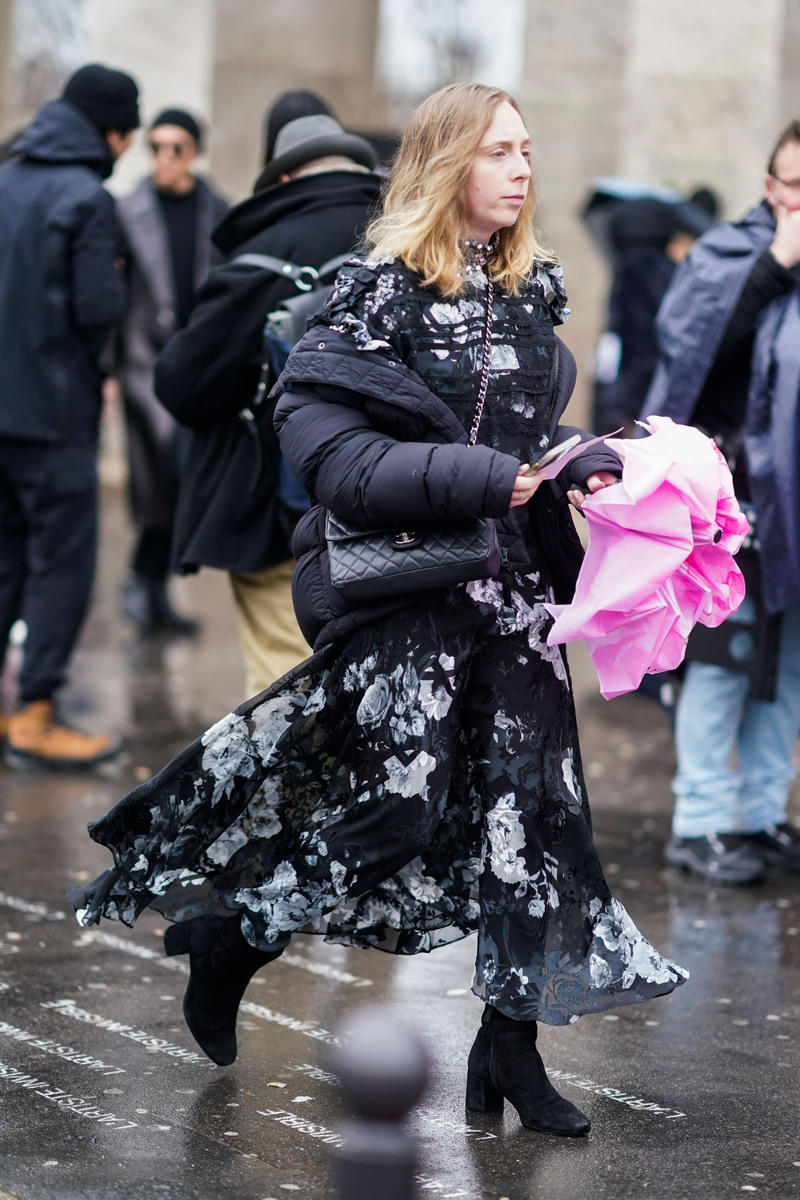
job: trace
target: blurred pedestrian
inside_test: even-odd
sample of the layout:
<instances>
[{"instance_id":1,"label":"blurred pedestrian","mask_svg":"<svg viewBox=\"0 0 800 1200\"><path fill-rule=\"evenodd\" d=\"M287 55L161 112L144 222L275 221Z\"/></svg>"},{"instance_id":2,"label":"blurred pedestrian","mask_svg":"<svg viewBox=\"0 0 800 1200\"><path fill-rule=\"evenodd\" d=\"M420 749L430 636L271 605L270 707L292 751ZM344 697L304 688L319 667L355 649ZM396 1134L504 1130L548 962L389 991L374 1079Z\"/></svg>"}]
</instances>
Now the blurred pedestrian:
<instances>
[{"instance_id":1,"label":"blurred pedestrian","mask_svg":"<svg viewBox=\"0 0 800 1200\"><path fill-rule=\"evenodd\" d=\"M657 312L675 270L689 252L700 231L708 228L711 222L704 212L688 204L669 203L655 198L644 197L620 204L610 219L610 236L615 250L614 267L608 306L607 330L602 343L607 350L613 338L614 352L613 368L600 379L595 390L593 426L597 433L608 433L623 428L623 436L632 436L658 362L658 344L655 325Z\"/></svg>"},{"instance_id":2,"label":"blurred pedestrian","mask_svg":"<svg viewBox=\"0 0 800 1200\"><path fill-rule=\"evenodd\" d=\"M705 207L695 206L694 201L679 203L651 197L643 197L619 203L609 219L609 237L613 250L613 270L606 329L599 343L607 357L611 353L609 368L603 372L602 355L598 355L598 374L593 393L593 428L596 433L608 433L622 429L623 437L632 437L658 362L658 344L655 324L657 312L675 270L689 252L699 233L709 227L712 221ZM656 701L672 715L675 708L675 684L671 673L660 672L645 675L636 693ZM702 194L702 204L708 205L714 197L708 188Z\"/></svg>"},{"instance_id":3,"label":"blurred pedestrian","mask_svg":"<svg viewBox=\"0 0 800 1200\"><path fill-rule=\"evenodd\" d=\"M0 646L6 646L11 625L22 616L28 629L19 681L19 708L8 720L6 759L11 764L86 765L114 754L118 745L111 737L86 735L68 727L54 709L54 696L66 676L68 664L87 611L95 565L97 490L95 458L102 385L100 356L110 328L124 314L125 288L119 265L119 241L112 197L101 184L129 144L139 122L137 85L129 75L94 63L78 70L67 83L61 98L46 104L13 146L13 159L0 167L0 452Z\"/></svg>"},{"instance_id":4,"label":"blurred pedestrian","mask_svg":"<svg viewBox=\"0 0 800 1200\"><path fill-rule=\"evenodd\" d=\"M118 213L124 237L129 300L120 338L121 378L125 407L131 505L138 536L128 578L123 585L123 613L145 634L160 629L186 634L196 633L197 623L175 611L167 591L177 483L177 455L174 419L154 395L153 363L171 336L187 324L197 289L206 278L212 259L211 231L227 210L227 203L193 169L202 144L201 128L194 117L180 108L161 111L149 128L148 143L153 159L152 173L141 181L135 191L118 202Z\"/></svg>"},{"instance_id":5,"label":"blurred pedestrian","mask_svg":"<svg viewBox=\"0 0 800 1200\"><path fill-rule=\"evenodd\" d=\"M274 101L266 115L264 123L264 132L265 148L263 165L266 166L274 157L276 139L282 128L290 122L305 116L322 115L337 119L335 113L325 100L312 91L302 89L285 92Z\"/></svg>"},{"instance_id":6,"label":"blurred pedestrian","mask_svg":"<svg viewBox=\"0 0 800 1200\"><path fill-rule=\"evenodd\" d=\"M800 831L787 820L789 789L794 776L793 751L800 728L800 493L800 139L800 120L783 131L768 164L764 199L738 222L721 224L700 239L668 291L657 320L662 360L642 414L660 413L701 428L716 440L732 468L736 493L751 522L751 535L738 558L748 587L742 608L716 631L706 630L689 640L687 668L677 708L676 741L678 768L674 783L676 802L667 860L711 881L745 884L761 879L766 865L800 871Z\"/></svg>"},{"instance_id":7,"label":"blurred pedestrian","mask_svg":"<svg viewBox=\"0 0 800 1200\"><path fill-rule=\"evenodd\" d=\"M297 105L288 106L280 99L281 112L293 118L277 132L274 153L257 180L252 197L231 209L214 233L214 243L228 261L214 269L199 295L189 326L171 341L156 364L158 398L187 429L184 435L174 549L177 568L185 574L206 565L230 571L249 696L258 693L308 655L310 649L296 622L290 593L294 561L289 545L291 515L280 496L277 441L272 424L272 405L263 405L256 419L252 414L264 355L263 332L266 317L283 299L299 294L291 277L235 261L242 255L256 253L314 268L352 250L379 195L380 181L372 172L376 157L366 140L347 134L333 118L320 114L294 118Z\"/></svg>"},{"instance_id":8,"label":"blurred pedestrian","mask_svg":"<svg viewBox=\"0 0 800 1200\"><path fill-rule=\"evenodd\" d=\"M117 849L116 867L70 897L85 925L109 915L131 921L149 904L175 921L166 934L167 954L189 953L191 975L183 1010L196 1040L218 1064L234 1061L237 1006L252 973L281 954L295 931L323 933L331 941L405 954L427 951L478 930L474 991L486 1004L468 1064L467 1107L500 1112L507 1098L528 1128L571 1137L588 1133L590 1121L551 1086L536 1047L538 1020L557 1025L674 990L687 975L649 945L605 883L592 838L568 673L560 649L546 645L552 620L542 605L573 585L582 552L566 503L617 481L620 460L608 448L586 450L566 467L555 490L527 465L573 431L557 424L575 383L575 361L552 330L568 314L560 270L535 239L529 137L517 106L504 92L477 84L456 84L430 97L411 117L392 174L383 213L367 233L368 259L354 258L341 270L333 296L293 352L281 379L276 421L289 466L316 502L297 530L296 596L300 621L317 652L263 695L241 706L92 828L93 838ZM365 531L448 529L492 517L503 551L473 580L422 590L412 574L401 593L377 591L370 601L337 593L330 574L324 509Z\"/></svg>"},{"instance_id":9,"label":"blurred pedestrian","mask_svg":"<svg viewBox=\"0 0 800 1200\"><path fill-rule=\"evenodd\" d=\"M713 224L720 219L722 206L719 195L710 187L702 185L695 188L688 197L688 203L705 214Z\"/></svg>"}]
</instances>

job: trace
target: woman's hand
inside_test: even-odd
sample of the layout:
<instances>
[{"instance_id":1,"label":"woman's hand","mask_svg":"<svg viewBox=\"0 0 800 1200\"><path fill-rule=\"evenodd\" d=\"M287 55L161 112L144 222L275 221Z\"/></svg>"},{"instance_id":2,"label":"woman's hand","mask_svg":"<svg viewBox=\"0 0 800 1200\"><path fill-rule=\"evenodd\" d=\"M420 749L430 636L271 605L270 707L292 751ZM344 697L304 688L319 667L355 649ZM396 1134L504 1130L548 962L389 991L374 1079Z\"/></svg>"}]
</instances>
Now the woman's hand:
<instances>
[{"instance_id":1,"label":"woman's hand","mask_svg":"<svg viewBox=\"0 0 800 1200\"><path fill-rule=\"evenodd\" d=\"M526 475L530 465L525 463L520 466L514 484L510 507L513 508L526 503L533 497L541 482L541 478L538 474Z\"/></svg>"},{"instance_id":2,"label":"woman's hand","mask_svg":"<svg viewBox=\"0 0 800 1200\"><path fill-rule=\"evenodd\" d=\"M598 471L587 477L586 485L590 493L618 483L620 478L614 473L607 471ZM567 492L568 499L578 510L582 507L585 497L585 493L578 489L572 489Z\"/></svg>"}]
</instances>

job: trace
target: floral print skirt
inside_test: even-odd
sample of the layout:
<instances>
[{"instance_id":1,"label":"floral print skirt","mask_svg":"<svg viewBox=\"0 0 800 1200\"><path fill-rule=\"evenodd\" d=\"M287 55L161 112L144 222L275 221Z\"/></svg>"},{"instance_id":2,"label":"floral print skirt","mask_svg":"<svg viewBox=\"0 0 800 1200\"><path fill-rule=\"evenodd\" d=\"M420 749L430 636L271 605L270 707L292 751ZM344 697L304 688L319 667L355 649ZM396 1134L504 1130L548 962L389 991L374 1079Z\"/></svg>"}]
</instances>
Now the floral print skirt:
<instances>
[{"instance_id":1,"label":"floral print skirt","mask_svg":"<svg viewBox=\"0 0 800 1200\"><path fill-rule=\"evenodd\" d=\"M460 585L363 627L341 643L324 648L204 733L151 780L135 789L89 830L93 839L112 850L115 864L91 884L69 893L82 925L107 917L132 925L147 906L178 922L205 913L241 911L246 939L265 950L285 946L294 932L321 933L330 941L406 954L426 951L478 931L474 993L512 1018L566 1024L585 1014L667 993L685 981L688 973L656 952L608 890L593 843L568 672L561 651L545 644L551 620L543 606L547 590L535 573Z\"/></svg>"}]
</instances>

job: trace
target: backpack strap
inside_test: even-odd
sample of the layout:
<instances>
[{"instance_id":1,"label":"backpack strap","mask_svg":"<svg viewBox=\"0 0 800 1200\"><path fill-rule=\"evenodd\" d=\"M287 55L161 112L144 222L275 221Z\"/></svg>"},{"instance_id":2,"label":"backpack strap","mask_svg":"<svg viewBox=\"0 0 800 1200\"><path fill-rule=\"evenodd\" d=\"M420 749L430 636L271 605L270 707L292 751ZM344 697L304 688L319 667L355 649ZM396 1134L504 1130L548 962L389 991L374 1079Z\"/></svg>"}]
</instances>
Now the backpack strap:
<instances>
[{"instance_id":1,"label":"backpack strap","mask_svg":"<svg viewBox=\"0 0 800 1200\"><path fill-rule=\"evenodd\" d=\"M252 266L275 274L294 282L299 291L310 291L315 287L319 274L315 268L308 266L302 266L273 256L254 253L250 253L237 256L231 261L232 265Z\"/></svg>"},{"instance_id":2,"label":"backpack strap","mask_svg":"<svg viewBox=\"0 0 800 1200\"><path fill-rule=\"evenodd\" d=\"M353 257L353 253L349 252L338 256L329 260L318 268L318 273L321 280L325 279L331 275L336 275L341 267Z\"/></svg>"},{"instance_id":3,"label":"backpack strap","mask_svg":"<svg viewBox=\"0 0 800 1200\"><path fill-rule=\"evenodd\" d=\"M308 265L303 266L269 255L254 253L246 253L231 260L232 264L256 267L293 281L298 290L305 292L313 290L319 285L318 281L338 272L339 268L351 257L350 253L335 257L325 263L318 269Z\"/></svg>"}]
</instances>

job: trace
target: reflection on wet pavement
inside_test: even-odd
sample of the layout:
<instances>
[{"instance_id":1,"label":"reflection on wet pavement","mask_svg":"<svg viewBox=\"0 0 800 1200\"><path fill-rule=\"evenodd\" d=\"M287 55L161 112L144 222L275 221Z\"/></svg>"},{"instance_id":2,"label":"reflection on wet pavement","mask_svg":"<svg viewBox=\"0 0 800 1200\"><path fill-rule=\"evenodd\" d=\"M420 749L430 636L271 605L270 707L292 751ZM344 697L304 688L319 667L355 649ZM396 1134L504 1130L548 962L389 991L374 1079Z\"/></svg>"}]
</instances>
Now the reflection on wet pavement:
<instances>
[{"instance_id":1,"label":"reflection on wet pavement","mask_svg":"<svg viewBox=\"0 0 800 1200\"><path fill-rule=\"evenodd\" d=\"M0 774L0 1192L21 1200L259 1200L330 1195L329 1152L346 1117L328 1055L336 1027L366 999L388 1001L428 1039L436 1065L435 1078L409 1122L420 1143L419 1196L561 1200L722 1197L752 1193L783 1198L800 1194L800 1108L797 1087L800 986L800 877L773 873L759 888L714 889L664 868L661 851L669 828L672 749L667 718L653 703L630 696L608 704L597 697L583 656L572 656L598 846L613 889L658 949L691 970L691 982L672 996L541 1032L542 1052L559 1088L591 1117L594 1131L586 1140L548 1138L522 1129L512 1109L502 1117L464 1113L465 1058L480 1016L480 1003L469 993L473 940L407 959L331 946L299 936L285 955L253 979L239 1021L240 1060L218 1070L198 1051L181 1018L186 964L163 956L161 919L147 913L133 931L105 922L99 931L80 931L63 901L65 890L106 866L107 853L87 840L84 826L241 698L242 675L226 578L210 571L178 585L183 608L203 616L204 632L198 641L138 641L117 616L117 588L130 538L119 502L106 496L102 574L66 701L71 716L88 727L124 732L127 744L120 759L89 775Z\"/></svg>"}]
</instances>

